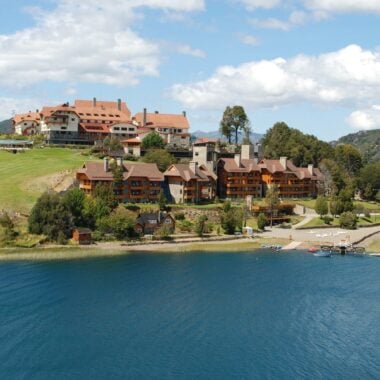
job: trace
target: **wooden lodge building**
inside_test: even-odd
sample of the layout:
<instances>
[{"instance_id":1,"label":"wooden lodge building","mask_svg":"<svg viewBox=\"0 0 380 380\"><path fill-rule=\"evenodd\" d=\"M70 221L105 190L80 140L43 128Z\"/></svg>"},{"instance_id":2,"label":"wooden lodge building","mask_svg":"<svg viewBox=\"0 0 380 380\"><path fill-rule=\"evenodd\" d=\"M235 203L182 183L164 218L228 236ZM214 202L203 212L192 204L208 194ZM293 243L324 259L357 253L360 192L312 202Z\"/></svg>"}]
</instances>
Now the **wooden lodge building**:
<instances>
[{"instance_id":1,"label":"wooden lodge building","mask_svg":"<svg viewBox=\"0 0 380 380\"><path fill-rule=\"evenodd\" d=\"M167 189L172 202L177 203L198 203L204 201L211 201L215 198L216 192L217 177L214 172L210 171L203 165L198 166L198 163L192 161L188 164L172 164L164 173Z\"/></svg>"},{"instance_id":2,"label":"wooden lodge building","mask_svg":"<svg viewBox=\"0 0 380 380\"><path fill-rule=\"evenodd\" d=\"M233 199L240 198L244 198L249 195L255 198L265 197L267 189L272 185L277 185L279 190L279 196L282 198L295 198L312 197L317 196L319 187L324 179L322 174L319 169L310 165L306 168L296 167L292 162L285 157L282 157L278 160L273 160L265 159L259 160L253 156L253 146L243 145L241 154L235 154L234 158L220 158L217 165L218 185L218 194L220 198L228 198Z\"/></svg>"},{"instance_id":3,"label":"wooden lodge building","mask_svg":"<svg viewBox=\"0 0 380 380\"><path fill-rule=\"evenodd\" d=\"M156 202L163 184L164 176L159 170L156 164L146 163L123 163L122 158L117 158L117 165L122 168L123 176L123 182L117 189L117 196L120 202L134 202L138 203L151 202ZM76 177L79 182L79 187L87 194L92 194L97 184L104 183L112 183L114 178L109 163L109 159L105 158L103 162L86 162L81 169L77 170Z\"/></svg>"}]
</instances>

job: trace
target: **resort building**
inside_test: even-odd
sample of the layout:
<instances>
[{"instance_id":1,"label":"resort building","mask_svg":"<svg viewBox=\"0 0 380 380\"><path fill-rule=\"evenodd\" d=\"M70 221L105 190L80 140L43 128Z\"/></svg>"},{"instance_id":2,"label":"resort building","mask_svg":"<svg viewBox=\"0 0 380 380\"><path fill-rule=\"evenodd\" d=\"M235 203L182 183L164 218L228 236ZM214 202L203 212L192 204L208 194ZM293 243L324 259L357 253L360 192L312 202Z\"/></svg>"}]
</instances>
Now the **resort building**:
<instances>
[{"instance_id":1,"label":"resort building","mask_svg":"<svg viewBox=\"0 0 380 380\"><path fill-rule=\"evenodd\" d=\"M259 161L254 156L255 154L253 145L242 145L241 150L241 154L235 154L234 158L220 158L217 165L218 185L218 195L222 198L245 198L250 195L252 198L261 197L265 197L268 188L274 184L278 186L279 192L279 196L285 198L315 197L318 193L318 189L323 181L323 176L319 170L310 165L306 168L297 167L289 160L285 157L282 157L278 160L273 160L263 159Z\"/></svg>"},{"instance_id":2,"label":"resort building","mask_svg":"<svg viewBox=\"0 0 380 380\"><path fill-rule=\"evenodd\" d=\"M143 112L137 113L134 117L134 121L138 123L139 127L139 135L141 139L150 132L154 131L160 134L166 144L172 147L187 148L190 146L190 141L189 124L185 111L181 114L162 114L157 111L153 113L148 113L145 107Z\"/></svg>"},{"instance_id":3,"label":"resort building","mask_svg":"<svg viewBox=\"0 0 380 380\"><path fill-rule=\"evenodd\" d=\"M278 160L272 160L264 159L259 162L259 166L261 170L261 178L263 186L263 196L265 196L267 188L274 184L279 188L279 196L285 198L292 198L313 197L318 195L318 188L323 181L323 176L319 169L310 164L307 168L296 167L292 162L285 157L282 157Z\"/></svg>"},{"instance_id":4,"label":"resort building","mask_svg":"<svg viewBox=\"0 0 380 380\"><path fill-rule=\"evenodd\" d=\"M156 202L163 184L164 176L159 170L156 164L146 163L123 163L123 159L117 158L117 166L122 169L123 180L121 185L117 187L116 192L118 198L120 202L134 202L139 203ZM92 194L95 188L98 184L107 183L111 184L114 180L113 171L111 170L110 163L108 158L104 158L103 162L86 162L81 169L77 170L76 177L79 182L79 187L87 194Z\"/></svg>"},{"instance_id":5,"label":"resort building","mask_svg":"<svg viewBox=\"0 0 380 380\"><path fill-rule=\"evenodd\" d=\"M169 195L170 201L177 203L195 203L213 200L216 194L216 182L217 176L213 172L208 170L204 165L199 165L195 162L191 162L188 164L173 164L164 172L165 180Z\"/></svg>"},{"instance_id":6,"label":"resort building","mask_svg":"<svg viewBox=\"0 0 380 380\"><path fill-rule=\"evenodd\" d=\"M220 151L218 145L218 140L214 139L204 138L198 138L193 144L193 154L192 161L196 162L199 166L203 165L210 171L216 172L216 165Z\"/></svg>"},{"instance_id":7,"label":"resort building","mask_svg":"<svg viewBox=\"0 0 380 380\"><path fill-rule=\"evenodd\" d=\"M121 141L125 154L130 155L132 155L136 157L140 157L141 155L141 146L142 142L140 136L139 136L137 137L136 137L124 140Z\"/></svg>"},{"instance_id":8,"label":"resort building","mask_svg":"<svg viewBox=\"0 0 380 380\"><path fill-rule=\"evenodd\" d=\"M218 194L220 198L228 198L232 199L239 198L244 198L249 195L255 198L261 197L261 180L260 169L255 159L242 159L240 154L235 154L234 158L221 158L218 162L217 168L218 182Z\"/></svg>"},{"instance_id":9,"label":"resort building","mask_svg":"<svg viewBox=\"0 0 380 380\"><path fill-rule=\"evenodd\" d=\"M12 121L14 130L16 134L21 135L34 135L40 133L40 128L41 116L38 110L35 112L31 112L24 114L18 114L13 117Z\"/></svg>"}]
</instances>

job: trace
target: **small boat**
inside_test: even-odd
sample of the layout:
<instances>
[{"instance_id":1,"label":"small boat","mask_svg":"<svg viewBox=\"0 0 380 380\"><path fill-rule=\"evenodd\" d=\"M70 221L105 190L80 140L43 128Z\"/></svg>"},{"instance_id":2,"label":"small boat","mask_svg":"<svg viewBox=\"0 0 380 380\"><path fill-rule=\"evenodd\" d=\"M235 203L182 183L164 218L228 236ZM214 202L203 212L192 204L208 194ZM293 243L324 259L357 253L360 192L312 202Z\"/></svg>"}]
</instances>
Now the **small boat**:
<instances>
[{"instance_id":1,"label":"small boat","mask_svg":"<svg viewBox=\"0 0 380 380\"><path fill-rule=\"evenodd\" d=\"M318 257L331 257L331 252L327 251L319 251L312 254L315 256Z\"/></svg>"},{"instance_id":2,"label":"small boat","mask_svg":"<svg viewBox=\"0 0 380 380\"><path fill-rule=\"evenodd\" d=\"M310 247L308 250L308 252L314 253L318 251L318 248L313 246L314 247Z\"/></svg>"}]
</instances>

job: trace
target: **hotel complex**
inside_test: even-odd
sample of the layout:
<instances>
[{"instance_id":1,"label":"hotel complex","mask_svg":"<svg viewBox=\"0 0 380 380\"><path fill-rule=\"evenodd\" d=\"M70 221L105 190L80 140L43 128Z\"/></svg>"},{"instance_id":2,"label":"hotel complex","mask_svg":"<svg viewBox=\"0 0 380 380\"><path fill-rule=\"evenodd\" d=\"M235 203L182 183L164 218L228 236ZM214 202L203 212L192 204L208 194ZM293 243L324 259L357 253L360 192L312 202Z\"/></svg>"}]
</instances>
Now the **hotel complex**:
<instances>
[{"instance_id":1,"label":"hotel complex","mask_svg":"<svg viewBox=\"0 0 380 380\"><path fill-rule=\"evenodd\" d=\"M214 200L216 196L222 199L264 198L268 188L274 185L278 186L280 198L296 198L316 196L324 177L319 170L310 165L306 168L297 167L284 156L277 160L262 158L257 145L242 145L240 153L221 151L219 141L203 137L191 144L188 121L186 111L179 114L164 114L157 112L148 112L146 108L133 116L126 103L120 100L114 101L100 101L93 97L93 100L76 100L72 106L68 103L52 107L44 107L39 111L15 115L13 119L14 132L21 135L42 134L47 144L74 144L93 145L111 136L117 136L123 145L125 154L138 157L143 154L141 144L144 137L152 131L157 132L162 138L168 148L184 150L190 160L190 163L172 164L164 173L160 172L156 164L132 163L123 163L121 156L116 161L123 174L123 182L113 189L121 202L155 202L162 188L169 201L176 203L196 203ZM113 175L108 158L103 162L88 162L76 173L81 189L90 195L98 183L113 183Z\"/></svg>"}]
</instances>

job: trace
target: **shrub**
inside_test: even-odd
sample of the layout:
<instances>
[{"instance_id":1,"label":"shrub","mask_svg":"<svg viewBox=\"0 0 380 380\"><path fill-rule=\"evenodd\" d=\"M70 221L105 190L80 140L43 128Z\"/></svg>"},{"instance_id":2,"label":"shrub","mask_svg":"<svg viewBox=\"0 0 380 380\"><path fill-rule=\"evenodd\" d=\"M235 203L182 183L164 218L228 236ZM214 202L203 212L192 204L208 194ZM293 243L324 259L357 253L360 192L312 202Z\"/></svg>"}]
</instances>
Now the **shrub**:
<instances>
[{"instance_id":1,"label":"shrub","mask_svg":"<svg viewBox=\"0 0 380 380\"><path fill-rule=\"evenodd\" d=\"M334 218L327 215L326 215L322 217L322 219L324 222L324 223L329 225L334 219Z\"/></svg>"},{"instance_id":2,"label":"shrub","mask_svg":"<svg viewBox=\"0 0 380 380\"><path fill-rule=\"evenodd\" d=\"M349 211L345 212L340 215L340 227L348 229L355 229L357 224L357 218L355 214Z\"/></svg>"},{"instance_id":3,"label":"shrub","mask_svg":"<svg viewBox=\"0 0 380 380\"><path fill-rule=\"evenodd\" d=\"M174 214L175 220L176 220L180 221L185 220L185 214L182 212L178 212Z\"/></svg>"},{"instance_id":4,"label":"shrub","mask_svg":"<svg viewBox=\"0 0 380 380\"><path fill-rule=\"evenodd\" d=\"M191 221L187 220L180 221L182 222L177 223L177 228L182 232L191 232L192 228L193 225Z\"/></svg>"},{"instance_id":5,"label":"shrub","mask_svg":"<svg viewBox=\"0 0 380 380\"><path fill-rule=\"evenodd\" d=\"M154 232L154 236L162 240L168 240L170 239L170 235L172 231L170 226L165 224L164 224Z\"/></svg>"},{"instance_id":6,"label":"shrub","mask_svg":"<svg viewBox=\"0 0 380 380\"><path fill-rule=\"evenodd\" d=\"M260 213L258 216L257 223L259 231L260 230L264 230L267 223L267 219L264 213Z\"/></svg>"}]
</instances>

